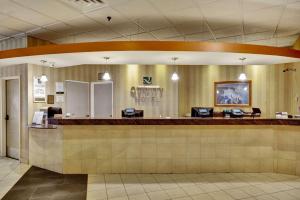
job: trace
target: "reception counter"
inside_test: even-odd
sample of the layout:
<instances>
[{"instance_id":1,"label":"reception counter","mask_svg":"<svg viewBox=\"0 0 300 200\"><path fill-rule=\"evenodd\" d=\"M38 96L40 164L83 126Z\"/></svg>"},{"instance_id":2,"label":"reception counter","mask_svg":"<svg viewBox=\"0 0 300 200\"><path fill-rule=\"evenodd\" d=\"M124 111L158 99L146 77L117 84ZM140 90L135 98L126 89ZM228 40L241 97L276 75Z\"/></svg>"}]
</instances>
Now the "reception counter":
<instances>
[{"instance_id":1,"label":"reception counter","mask_svg":"<svg viewBox=\"0 0 300 200\"><path fill-rule=\"evenodd\" d=\"M300 175L300 120L294 119L225 119L221 118L207 119L178 118L174 119L101 119L75 118L67 118L65 119L52 119L48 122L58 126L54 129L30 128L30 146L29 150L30 164L47 169L66 174L75 173L81 174L110 173L191 173L214 172L274 172Z\"/></svg>"}]
</instances>

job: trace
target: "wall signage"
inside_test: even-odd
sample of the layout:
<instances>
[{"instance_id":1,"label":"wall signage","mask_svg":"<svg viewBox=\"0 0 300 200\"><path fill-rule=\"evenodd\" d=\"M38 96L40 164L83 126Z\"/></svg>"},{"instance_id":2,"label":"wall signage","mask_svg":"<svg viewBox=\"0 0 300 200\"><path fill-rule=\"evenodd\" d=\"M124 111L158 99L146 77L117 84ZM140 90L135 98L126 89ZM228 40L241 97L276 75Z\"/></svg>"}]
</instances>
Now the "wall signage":
<instances>
[{"instance_id":1,"label":"wall signage","mask_svg":"<svg viewBox=\"0 0 300 200\"><path fill-rule=\"evenodd\" d=\"M146 85L151 85L152 83L152 77L148 76L144 76L143 79L143 84Z\"/></svg>"},{"instance_id":2,"label":"wall signage","mask_svg":"<svg viewBox=\"0 0 300 200\"><path fill-rule=\"evenodd\" d=\"M34 77L33 84L33 100L35 103L42 102L46 102L46 83L41 81L39 77Z\"/></svg>"},{"instance_id":3,"label":"wall signage","mask_svg":"<svg viewBox=\"0 0 300 200\"><path fill-rule=\"evenodd\" d=\"M64 83L62 82L56 82L56 94L64 94Z\"/></svg>"}]
</instances>

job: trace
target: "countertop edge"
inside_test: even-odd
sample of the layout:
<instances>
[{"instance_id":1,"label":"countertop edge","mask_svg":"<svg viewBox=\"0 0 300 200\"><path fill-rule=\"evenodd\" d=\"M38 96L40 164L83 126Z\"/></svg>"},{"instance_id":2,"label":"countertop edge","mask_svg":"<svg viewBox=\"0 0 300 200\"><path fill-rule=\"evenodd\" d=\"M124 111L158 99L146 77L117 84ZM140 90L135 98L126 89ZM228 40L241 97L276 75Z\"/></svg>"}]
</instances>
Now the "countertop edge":
<instances>
[{"instance_id":1,"label":"countertop edge","mask_svg":"<svg viewBox=\"0 0 300 200\"><path fill-rule=\"evenodd\" d=\"M263 118L265 119L257 118L254 119L250 118L238 118L234 119L220 118L216 119L212 118L204 118L206 119L200 118L169 118L171 119L165 118L152 119L142 118L131 118L109 119L86 119L82 118L76 119L69 118L65 119L49 119L49 124L58 125L281 125L300 126L300 119L269 119Z\"/></svg>"}]
</instances>

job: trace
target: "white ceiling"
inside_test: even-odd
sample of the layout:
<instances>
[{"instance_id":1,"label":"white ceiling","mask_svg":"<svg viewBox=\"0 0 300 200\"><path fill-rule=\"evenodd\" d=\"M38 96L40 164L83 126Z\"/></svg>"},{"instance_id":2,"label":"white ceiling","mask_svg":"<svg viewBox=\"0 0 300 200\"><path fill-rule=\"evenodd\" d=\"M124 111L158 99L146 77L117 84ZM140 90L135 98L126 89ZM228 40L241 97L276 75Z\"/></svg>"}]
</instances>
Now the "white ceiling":
<instances>
[{"instance_id":1,"label":"white ceiling","mask_svg":"<svg viewBox=\"0 0 300 200\"><path fill-rule=\"evenodd\" d=\"M59 54L43 55L11 58L5 59L0 59L0 66L5 66L25 63L41 65L41 60L47 61L46 65L50 66L52 62L55 67L62 67L86 64L137 64L154 65L159 64L174 65L172 64L181 65L243 65L241 64L250 65L260 65L275 64L296 62L300 62L300 58L296 58L277 56L254 54L231 53L219 52L185 52L149 51L115 51L113 52L91 52L71 53ZM248 58L243 63L238 59L242 57ZM179 57L175 64L172 59L174 57ZM106 63L105 57L111 57Z\"/></svg>"},{"instance_id":2,"label":"white ceiling","mask_svg":"<svg viewBox=\"0 0 300 200\"><path fill-rule=\"evenodd\" d=\"M214 41L257 44L275 46L291 46L297 38L300 32L300 0L104 0L104 4L90 6L73 4L68 0L0 0L0 40L12 36L18 35L22 33L58 43L67 43L97 41L132 40L149 40ZM109 15L113 18L109 23L106 18Z\"/></svg>"}]
</instances>

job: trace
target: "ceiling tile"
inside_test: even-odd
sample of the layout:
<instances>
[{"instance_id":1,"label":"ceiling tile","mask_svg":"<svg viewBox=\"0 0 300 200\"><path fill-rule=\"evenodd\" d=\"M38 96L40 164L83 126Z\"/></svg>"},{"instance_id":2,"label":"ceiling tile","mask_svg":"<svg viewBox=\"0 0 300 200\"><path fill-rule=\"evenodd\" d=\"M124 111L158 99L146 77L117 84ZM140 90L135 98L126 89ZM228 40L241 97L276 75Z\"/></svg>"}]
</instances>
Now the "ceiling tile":
<instances>
[{"instance_id":1,"label":"ceiling tile","mask_svg":"<svg viewBox=\"0 0 300 200\"><path fill-rule=\"evenodd\" d=\"M146 31L151 31L167 27L169 27L172 25L162 16L154 16L152 17L147 17L141 18L137 20L136 19L136 23L140 24Z\"/></svg>"},{"instance_id":2,"label":"ceiling tile","mask_svg":"<svg viewBox=\"0 0 300 200\"><path fill-rule=\"evenodd\" d=\"M181 34L173 27L168 27L170 28L166 28L150 32L153 34L153 35L160 39L163 39L173 37L179 36Z\"/></svg>"},{"instance_id":3,"label":"ceiling tile","mask_svg":"<svg viewBox=\"0 0 300 200\"><path fill-rule=\"evenodd\" d=\"M191 8L195 6L195 2L192 0L158 0L149 0L155 7L161 11L166 12L174 10L182 10L187 8Z\"/></svg>"},{"instance_id":4,"label":"ceiling tile","mask_svg":"<svg viewBox=\"0 0 300 200\"><path fill-rule=\"evenodd\" d=\"M211 3L205 4L200 7L201 10L205 17L210 18L210 17L223 16L229 16L239 14L241 15L242 11L241 6L239 2L241 1L237 0L225 0L227 1L221 0L216 0L218 1L214 1Z\"/></svg>"},{"instance_id":5,"label":"ceiling tile","mask_svg":"<svg viewBox=\"0 0 300 200\"><path fill-rule=\"evenodd\" d=\"M259 33L268 32L274 32L276 27L275 25L272 27L256 26L251 24L247 25L249 24L245 24L244 29L244 33L247 34Z\"/></svg>"},{"instance_id":6,"label":"ceiling tile","mask_svg":"<svg viewBox=\"0 0 300 200\"><path fill-rule=\"evenodd\" d=\"M280 21L276 34L283 35L291 33L293 34L298 33L300 33L300 19L290 18L285 18Z\"/></svg>"},{"instance_id":7,"label":"ceiling tile","mask_svg":"<svg viewBox=\"0 0 300 200\"><path fill-rule=\"evenodd\" d=\"M77 17L65 22L68 25L72 25L70 26L74 27L87 31L95 30L101 28L105 26L87 17L82 15L82 16Z\"/></svg>"},{"instance_id":8,"label":"ceiling tile","mask_svg":"<svg viewBox=\"0 0 300 200\"><path fill-rule=\"evenodd\" d=\"M185 35L186 34L191 34L196 33L209 31L208 30L207 26L204 21L188 21L188 22L180 24L176 24L175 27L180 33Z\"/></svg>"},{"instance_id":9,"label":"ceiling tile","mask_svg":"<svg viewBox=\"0 0 300 200\"><path fill-rule=\"evenodd\" d=\"M286 0L243 0L243 7L244 11L249 12L253 11L254 10L258 10L275 6L279 6L284 5L287 3Z\"/></svg>"},{"instance_id":10,"label":"ceiling tile","mask_svg":"<svg viewBox=\"0 0 300 200\"><path fill-rule=\"evenodd\" d=\"M275 7L274 7L263 9L260 10L247 13L244 16L244 22L246 27L250 29L250 27L254 26L255 27L262 27L265 29L275 29L279 21L280 15L281 17L282 7L278 6L277 6Z\"/></svg>"},{"instance_id":11,"label":"ceiling tile","mask_svg":"<svg viewBox=\"0 0 300 200\"><path fill-rule=\"evenodd\" d=\"M20 32L25 32L30 30L33 29L37 28L39 26L32 25L34 24L27 23L12 17L9 17L5 18L5 20L1 20L1 26L3 26L13 30L16 30Z\"/></svg>"},{"instance_id":12,"label":"ceiling tile","mask_svg":"<svg viewBox=\"0 0 300 200\"><path fill-rule=\"evenodd\" d=\"M168 20L174 24L180 24L192 21L199 21L203 19L203 17L200 10L196 7L191 7L193 8L189 8L180 10L175 10L162 13L168 18Z\"/></svg>"},{"instance_id":13,"label":"ceiling tile","mask_svg":"<svg viewBox=\"0 0 300 200\"><path fill-rule=\"evenodd\" d=\"M9 36L14 35L18 33L19 33L19 31L10 29L6 27L2 27L0 24L0 31L1 35Z\"/></svg>"},{"instance_id":14,"label":"ceiling tile","mask_svg":"<svg viewBox=\"0 0 300 200\"><path fill-rule=\"evenodd\" d=\"M113 31L123 35L130 35L140 33L145 31L139 27L139 26L132 22L126 22L124 23L116 24L109 26Z\"/></svg>"},{"instance_id":15,"label":"ceiling tile","mask_svg":"<svg viewBox=\"0 0 300 200\"><path fill-rule=\"evenodd\" d=\"M67 20L71 18L73 18L81 14L79 11L69 6L68 6L60 1L54 0L41 1L33 0L15 0L13 1L17 2L27 8L28 8L32 9L49 17L60 20Z\"/></svg>"},{"instance_id":16,"label":"ceiling tile","mask_svg":"<svg viewBox=\"0 0 300 200\"><path fill-rule=\"evenodd\" d=\"M117 37L121 37L121 35L117 33L112 32L111 30L105 27L101 28L95 31L93 31L90 33L96 35L96 37L101 38L104 40L106 40L111 39Z\"/></svg>"},{"instance_id":17,"label":"ceiling tile","mask_svg":"<svg viewBox=\"0 0 300 200\"><path fill-rule=\"evenodd\" d=\"M64 23L63 23L59 22L61 23L52 24L45 27L43 27L54 32L64 34L70 33L70 31L72 28L71 26Z\"/></svg>"},{"instance_id":18,"label":"ceiling tile","mask_svg":"<svg viewBox=\"0 0 300 200\"><path fill-rule=\"evenodd\" d=\"M223 29L219 29L214 31L214 34L216 38L222 38L226 37L235 36L242 35L243 33L242 26L234 26L232 27L225 28Z\"/></svg>"},{"instance_id":19,"label":"ceiling tile","mask_svg":"<svg viewBox=\"0 0 300 200\"><path fill-rule=\"evenodd\" d=\"M248 34L244 35L244 38L245 42L248 42L262 40L267 40L272 38L274 33L273 31L268 31L264 32L251 34Z\"/></svg>"},{"instance_id":20,"label":"ceiling tile","mask_svg":"<svg viewBox=\"0 0 300 200\"><path fill-rule=\"evenodd\" d=\"M237 26L242 25L242 17L241 15L237 13L237 14L226 16L215 16L206 18L207 21L209 25L212 30L221 29L223 28Z\"/></svg>"},{"instance_id":21,"label":"ceiling tile","mask_svg":"<svg viewBox=\"0 0 300 200\"><path fill-rule=\"evenodd\" d=\"M25 22L39 26L43 26L55 22L55 19L53 19L37 12L20 5L17 3L12 2L14 1L7 1L5 0L5 2L1 2L1 8L0 13L5 13L9 16L11 16L24 22Z\"/></svg>"},{"instance_id":22,"label":"ceiling tile","mask_svg":"<svg viewBox=\"0 0 300 200\"><path fill-rule=\"evenodd\" d=\"M210 32L204 32L202 33L193 34L189 35L186 35L185 38L187 41L205 41L212 40L213 38L213 37Z\"/></svg>"},{"instance_id":23,"label":"ceiling tile","mask_svg":"<svg viewBox=\"0 0 300 200\"><path fill-rule=\"evenodd\" d=\"M150 16L154 16L159 15L159 13L148 1L140 0L129 0L129 1L124 3L113 6L111 7L123 15L130 19L137 19L143 17Z\"/></svg>"},{"instance_id":24,"label":"ceiling tile","mask_svg":"<svg viewBox=\"0 0 300 200\"><path fill-rule=\"evenodd\" d=\"M243 41L243 37L241 36L234 36L230 37L227 37L216 39L217 42L221 42L232 43L242 43Z\"/></svg>"},{"instance_id":25,"label":"ceiling tile","mask_svg":"<svg viewBox=\"0 0 300 200\"><path fill-rule=\"evenodd\" d=\"M294 18L294 20L300 20L300 1L295 3L289 4L288 4L284 12L282 17L283 19L287 18L291 19Z\"/></svg>"},{"instance_id":26,"label":"ceiling tile","mask_svg":"<svg viewBox=\"0 0 300 200\"><path fill-rule=\"evenodd\" d=\"M142 34L138 34L129 36L130 41L131 40L135 40L133 41L137 40L144 41L142 40L147 41L156 40L156 38L152 35L148 33L140 33Z\"/></svg>"}]
</instances>

